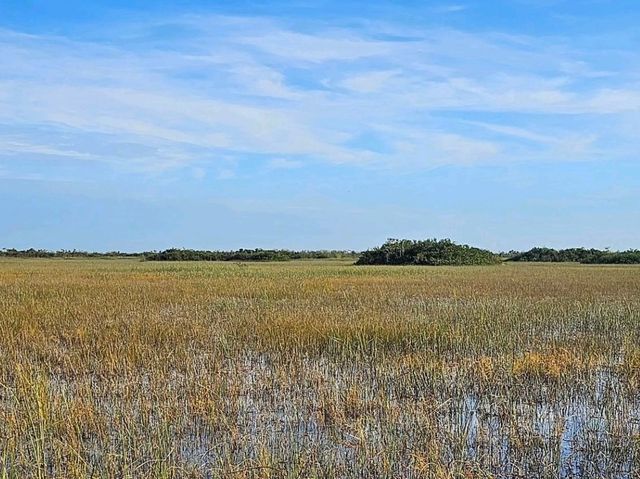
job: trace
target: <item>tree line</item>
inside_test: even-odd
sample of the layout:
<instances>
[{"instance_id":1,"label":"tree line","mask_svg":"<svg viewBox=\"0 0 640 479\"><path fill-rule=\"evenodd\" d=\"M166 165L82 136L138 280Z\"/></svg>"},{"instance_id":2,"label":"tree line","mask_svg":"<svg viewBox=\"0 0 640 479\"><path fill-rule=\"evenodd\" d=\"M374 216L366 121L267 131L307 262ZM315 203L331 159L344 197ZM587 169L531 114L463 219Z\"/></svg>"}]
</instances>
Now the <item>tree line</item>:
<instances>
[{"instance_id":1,"label":"tree line","mask_svg":"<svg viewBox=\"0 0 640 479\"><path fill-rule=\"evenodd\" d=\"M77 250L59 250L55 251L31 248L23 250L13 248L0 249L0 257L29 258L107 258L130 257L143 257L149 253L132 253L116 251L106 252L92 252Z\"/></svg>"},{"instance_id":2,"label":"tree line","mask_svg":"<svg viewBox=\"0 0 640 479\"><path fill-rule=\"evenodd\" d=\"M356 258L359 254L354 251L331 250L299 251L280 249L241 249L233 251L217 251L171 248L163 251L152 251L129 253L117 251L107 252L92 252L73 250L63 250L53 251L33 248L22 250L11 248L9 249L0 249L0 257L27 258L116 258L120 257L137 258L148 261L286 261L300 259Z\"/></svg>"},{"instance_id":3,"label":"tree line","mask_svg":"<svg viewBox=\"0 0 640 479\"><path fill-rule=\"evenodd\" d=\"M234 251L215 251L184 249L173 248L159 252L145 255L145 259L149 261L286 261L304 259L355 258L359 254L354 251L328 250L306 251L307 250L298 251L279 249L241 249Z\"/></svg>"},{"instance_id":4,"label":"tree line","mask_svg":"<svg viewBox=\"0 0 640 479\"><path fill-rule=\"evenodd\" d=\"M581 248L571 248L558 250L544 247L537 247L525 252L510 252L505 260L517 262L523 261L528 262L574 262L586 264L640 264L640 250L615 251Z\"/></svg>"},{"instance_id":5,"label":"tree line","mask_svg":"<svg viewBox=\"0 0 640 479\"><path fill-rule=\"evenodd\" d=\"M303 250L299 251L282 249L241 249L232 251L202 250L172 248L161 251L131 252L112 251L108 252L92 252L75 250L63 250L53 251L33 248L22 250L12 248L0 249L0 257L29 258L135 258L147 261L284 261L306 259L354 259L357 265L477 265L499 264L503 261L522 262L574 262L586 264L640 264L640 250L615 251L581 248L556 249L543 247L537 247L525 252L513 251L497 254L487 250L454 243L449 239L438 240L434 239L423 240L389 239L383 245L361 252L342 250Z\"/></svg>"}]
</instances>

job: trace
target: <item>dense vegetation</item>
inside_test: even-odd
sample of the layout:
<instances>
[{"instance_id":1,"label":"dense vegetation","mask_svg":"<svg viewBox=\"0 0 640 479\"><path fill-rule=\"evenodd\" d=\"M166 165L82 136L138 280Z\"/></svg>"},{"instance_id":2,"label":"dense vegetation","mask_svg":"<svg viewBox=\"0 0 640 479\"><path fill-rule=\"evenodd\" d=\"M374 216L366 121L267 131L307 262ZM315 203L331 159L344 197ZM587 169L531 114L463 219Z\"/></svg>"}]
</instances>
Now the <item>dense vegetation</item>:
<instances>
[{"instance_id":1,"label":"dense vegetation","mask_svg":"<svg viewBox=\"0 0 640 479\"><path fill-rule=\"evenodd\" d=\"M448 239L440 240L433 239L422 241L390 239L381 246L364 252L360 254L354 251L335 250L299 251L279 249L241 249L234 251L215 251L171 248L163 251L129 252L114 251L108 252L92 252L73 250L63 250L53 251L33 248L22 250L12 248L0 250L0 257L25 258L134 258L151 261L282 261L305 259L358 259L356 265L409 265L479 265L496 264L503 260L517 262L574 262L586 264L640 264L640 250L630 250L619 252L604 250L581 248L555 249L543 247L537 247L525 252L512 251L496 254L489 251L455 243Z\"/></svg>"},{"instance_id":2,"label":"dense vegetation","mask_svg":"<svg viewBox=\"0 0 640 479\"><path fill-rule=\"evenodd\" d=\"M319 259L342 258L351 258L357 256L356 252L328 250L314 251L268 250L269 249L242 249L235 251L214 251L183 249L175 249L175 248L156 253L146 254L145 259L151 261L286 261L298 259Z\"/></svg>"},{"instance_id":3,"label":"dense vegetation","mask_svg":"<svg viewBox=\"0 0 640 479\"><path fill-rule=\"evenodd\" d=\"M640 264L640 250L628 250L621 252L616 252L604 251L600 254L586 259L580 262L588 264Z\"/></svg>"},{"instance_id":4,"label":"dense vegetation","mask_svg":"<svg viewBox=\"0 0 640 479\"><path fill-rule=\"evenodd\" d=\"M63 250L53 251L41 249L36 249L32 248L24 250L20 250L12 248L0 249L0 257L29 258L107 258L130 257L142 257L145 255L151 253L130 253L117 251L107 252L92 252L73 250Z\"/></svg>"},{"instance_id":5,"label":"dense vegetation","mask_svg":"<svg viewBox=\"0 0 640 479\"><path fill-rule=\"evenodd\" d=\"M631 250L620 252L614 252L595 249L577 248L573 248L557 250L551 248L537 247L526 252L518 253L514 253L507 261L547 262L576 262L590 264L636 264L640 263L640 250Z\"/></svg>"},{"instance_id":6,"label":"dense vegetation","mask_svg":"<svg viewBox=\"0 0 640 479\"><path fill-rule=\"evenodd\" d=\"M262 249L242 249L235 251L215 251L184 249L173 248L158 252L123 253L118 251L112 252L91 252L72 250L66 250L52 251L32 248L27 250L7 249L0 250L0 257L29 258L102 258L135 257L151 261L285 261L299 259L356 258L358 253L351 251L322 250L317 251L266 250Z\"/></svg>"},{"instance_id":7,"label":"dense vegetation","mask_svg":"<svg viewBox=\"0 0 640 479\"><path fill-rule=\"evenodd\" d=\"M356 264L361 265L484 265L501 263L501 259L490 251L472 247L467 245L459 245L448 239L441 240L433 239L421 241L409 240L390 239L381 246L362 253Z\"/></svg>"}]
</instances>

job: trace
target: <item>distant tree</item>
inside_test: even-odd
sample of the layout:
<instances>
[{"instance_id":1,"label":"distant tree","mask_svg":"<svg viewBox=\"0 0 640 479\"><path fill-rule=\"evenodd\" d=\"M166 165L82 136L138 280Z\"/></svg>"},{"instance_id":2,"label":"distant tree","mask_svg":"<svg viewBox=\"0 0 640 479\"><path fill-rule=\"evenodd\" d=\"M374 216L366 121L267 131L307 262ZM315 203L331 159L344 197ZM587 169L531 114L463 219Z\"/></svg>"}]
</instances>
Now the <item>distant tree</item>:
<instances>
[{"instance_id":1,"label":"distant tree","mask_svg":"<svg viewBox=\"0 0 640 479\"><path fill-rule=\"evenodd\" d=\"M497 264L501 262L500 257L489 251L465 245L459 245L448 239L441 240L433 239L420 241L391 238L379 247L368 250L362 253L356 263L358 265L436 265L478 265Z\"/></svg>"},{"instance_id":2,"label":"distant tree","mask_svg":"<svg viewBox=\"0 0 640 479\"><path fill-rule=\"evenodd\" d=\"M547 262L577 262L587 264L633 264L640 263L640 253L636 250L631 250L620 252L612 252L607 249L603 250L580 248L573 248L557 250L549 248L536 247L526 252L520 253L508 258L508 261Z\"/></svg>"}]
</instances>

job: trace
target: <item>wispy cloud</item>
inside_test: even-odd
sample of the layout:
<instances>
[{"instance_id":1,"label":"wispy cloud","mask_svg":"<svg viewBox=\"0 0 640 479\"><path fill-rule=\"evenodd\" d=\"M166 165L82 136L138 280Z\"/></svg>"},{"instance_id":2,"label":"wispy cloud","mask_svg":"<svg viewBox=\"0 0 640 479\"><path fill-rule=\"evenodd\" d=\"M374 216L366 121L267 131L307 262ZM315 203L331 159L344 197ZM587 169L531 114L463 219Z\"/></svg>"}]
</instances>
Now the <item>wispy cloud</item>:
<instances>
[{"instance_id":1,"label":"wispy cloud","mask_svg":"<svg viewBox=\"0 0 640 479\"><path fill-rule=\"evenodd\" d=\"M433 8L433 11L437 13L452 13L461 12L467 10L468 7L466 5L458 4L452 4L448 5L444 5L438 6Z\"/></svg>"},{"instance_id":2,"label":"wispy cloud","mask_svg":"<svg viewBox=\"0 0 640 479\"><path fill-rule=\"evenodd\" d=\"M269 18L188 16L121 27L109 43L0 30L0 124L18 127L9 140L0 142L0 155L13 159L20 154L97 160L121 168L150 171L187 167L224 157L242 158L248 155L266 156L268 168L294 168L309 160L390 168L426 168L446 164L476 164L512 161L595 159L604 134L616 140L609 156L618 158L638 147L640 141L630 128L611 128L611 118L624 125L637 120L640 109L640 73L613 58L605 66L589 51L567 46L564 40L440 29L405 29L389 24L325 30L308 26L297 30ZM537 132L527 126L543 116L547 125L560 125L557 132ZM169 29L175 32L169 49L162 33ZM392 32L405 33L406 39L389 39ZM462 11L464 5L448 5L447 11ZM372 139L385 146L384 150L366 141Z\"/></svg>"},{"instance_id":3,"label":"wispy cloud","mask_svg":"<svg viewBox=\"0 0 640 479\"><path fill-rule=\"evenodd\" d=\"M296 169L301 167L305 165L301 161L284 158L272 158L268 163L268 167L271 169Z\"/></svg>"}]
</instances>

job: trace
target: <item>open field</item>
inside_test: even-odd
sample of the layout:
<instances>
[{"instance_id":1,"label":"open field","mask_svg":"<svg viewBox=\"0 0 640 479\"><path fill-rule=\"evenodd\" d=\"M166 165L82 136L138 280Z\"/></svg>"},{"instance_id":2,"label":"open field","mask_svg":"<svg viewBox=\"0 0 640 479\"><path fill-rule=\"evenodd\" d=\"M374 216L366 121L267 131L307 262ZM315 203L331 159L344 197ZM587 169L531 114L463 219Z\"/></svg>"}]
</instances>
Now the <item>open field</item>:
<instances>
[{"instance_id":1,"label":"open field","mask_svg":"<svg viewBox=\"0 0 640 479\"><path fill-rule=\"evenodd\" d=\"M631 478L640 476L640 267L522 264L476 267L356 267L343 260L261 264L154 263L125 260L1 260L0 265L0 478L48 477L377 478Z\"/></svg>"}]
</instances>

